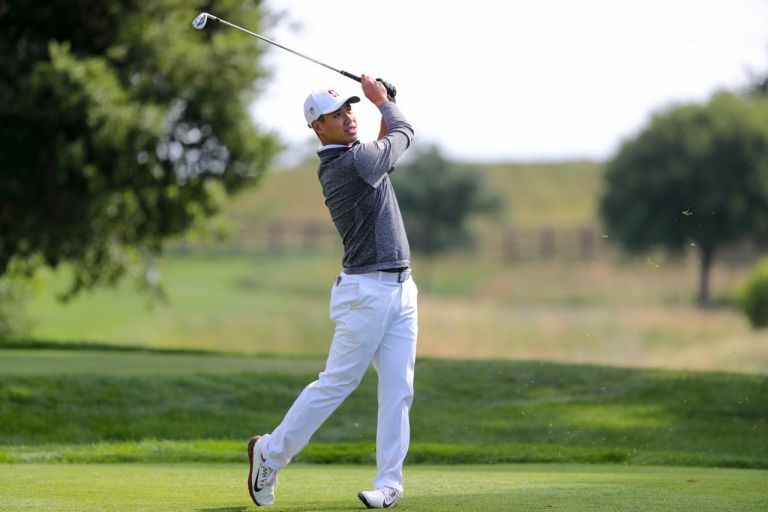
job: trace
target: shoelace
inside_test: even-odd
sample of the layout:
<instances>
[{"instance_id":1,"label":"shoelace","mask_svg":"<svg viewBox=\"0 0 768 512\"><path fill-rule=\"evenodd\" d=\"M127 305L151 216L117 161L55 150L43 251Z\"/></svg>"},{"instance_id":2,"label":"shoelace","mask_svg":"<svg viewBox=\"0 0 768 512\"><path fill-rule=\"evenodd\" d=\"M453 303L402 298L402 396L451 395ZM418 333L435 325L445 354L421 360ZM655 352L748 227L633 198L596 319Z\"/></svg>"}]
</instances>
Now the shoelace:
<instances>
[{"instance_id":1,"label":"shoelace","mask_svg":"<svg viewBox=\"0 0 768 512\"><path fill-rule=\"evenodd\" d=\"M390 503L395 500L399 498L399 493L396 489L392 488L388 488L388 490L384 492L385 498L385 502Z\"/></svg>"},{"instance_id":2,"label":"shoelace","mask_svg":"<svg viewBox=\"0 0 768 512\"><path fill-rule=\"evenodd\" d=\"M271 484L274 480L274 476L275 472L271 470L271 469L264 465L260 464L259 467L259 472L257 478L258 486L261 487Z\"/></svg>"}]
</instances>

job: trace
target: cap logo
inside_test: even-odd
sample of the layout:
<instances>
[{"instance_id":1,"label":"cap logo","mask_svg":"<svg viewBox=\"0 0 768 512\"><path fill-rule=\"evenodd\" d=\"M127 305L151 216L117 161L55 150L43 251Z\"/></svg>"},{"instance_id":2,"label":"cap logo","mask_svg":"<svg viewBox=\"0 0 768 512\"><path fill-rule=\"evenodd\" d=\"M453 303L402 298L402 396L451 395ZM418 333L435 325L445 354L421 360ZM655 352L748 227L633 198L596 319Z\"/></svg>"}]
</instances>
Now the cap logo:
<instances>
[{"instance_id":1,"label":"cap logo","mask_svg":"<svg viewBox=\"0 0 768 512\"><path fill-rule=\"evenodd\" d=\"M315 112L315 108L313 106L309 108L309 111L310 115L314 116Z\"/></svg>"},{"instance_id":2,"label":"cap logo","mask_svg":"<svg viewBox=\"0 0 768 512\"><path fill-rule=\"evenodd\" d=\"M335 90L331 89L330 89L327 91L330 96L335 98L339 96L339 95Z\"/></svg>"}]
</instances>

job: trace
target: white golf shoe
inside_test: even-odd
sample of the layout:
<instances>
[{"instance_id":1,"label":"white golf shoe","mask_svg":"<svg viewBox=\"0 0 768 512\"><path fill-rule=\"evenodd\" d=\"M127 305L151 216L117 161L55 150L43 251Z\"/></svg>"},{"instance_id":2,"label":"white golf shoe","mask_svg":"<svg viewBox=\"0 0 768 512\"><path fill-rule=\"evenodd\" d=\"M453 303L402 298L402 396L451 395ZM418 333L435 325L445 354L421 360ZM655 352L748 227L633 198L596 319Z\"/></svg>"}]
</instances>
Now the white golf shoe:
<instances>
[{"instance_id":1,"label":"white golf shoe","mask_svg":"<svg viewBox=\"0 0 768 512\"><path fill-rule=\"evenodd\" d=\"M248 481L249 493L252 499L257 506L265 506L274 504L274 491L277 485L277 471L266 466L266 457L264 456L262 448L270 436L266 434L263 436L255 436L249 440L247 448L250 466Z\"/></svg>"},{"instance_id":2,"label":"white golf shoe","mask_svg":"<svg viewBox=\"0 0 768 512\"><path fill-rule=\"evenodd\" d=\"M393 488L387 487L382 488L370 491L363 491L358 494L359 498L368 509L379 509L394 508L398 503L402 496L401 492Z\"/></svg>"}]
</instances>

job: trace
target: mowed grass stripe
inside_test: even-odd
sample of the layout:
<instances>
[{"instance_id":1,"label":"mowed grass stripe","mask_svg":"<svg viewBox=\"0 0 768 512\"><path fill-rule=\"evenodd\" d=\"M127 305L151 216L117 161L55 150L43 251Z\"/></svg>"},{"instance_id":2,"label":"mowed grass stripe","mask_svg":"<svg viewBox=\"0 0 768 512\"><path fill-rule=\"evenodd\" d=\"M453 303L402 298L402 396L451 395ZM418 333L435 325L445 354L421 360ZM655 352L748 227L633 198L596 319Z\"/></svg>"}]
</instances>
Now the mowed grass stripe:
<instances>
[{"instance_id":1,"label":"mowed grass stripe","mask_svg":"<svg viewBox=\"0 0 768 512\"><path fill-rule=\"evenodd\" d=\"M171 376L188 375L204 373L217 374L248 373L270 373L306 375L322 371L325 359L318 357L278 357L247 355L188 353L166 353L149 350L143 351L138 349L130 351L120 348L111 350L8 349L0 351L0 376L61 376L65 375L120 376L162 375Z\"/></svg>"},{"instance_id":2,"label":"mowed grass stripe","mask_svg":"<svg viewBox=\"0 0 768 512\"><path fill-rule=\"evenodd\" d=\"M655 451L605 447L580 447L540 444L458 444L413 442L405 462L411 464L493 464L516 463L561 463L594 464L618 463L642 465L667 465L713 467L768 468L765 459L753 457L716 456L682 451L664 450ZM178 463L207 462L211 463L248 462L243 450L243 440L213 440L207 439L183 441L148 439L140 441L108 442L65 445L54 444L10 446L0 446L0 463L22 464L35 463L99 464L122 463ZM295 462L318 464L360 464L375 465L375 449L373 443L312 443L294 458Z\"/></svg>"},{"instance_id":3,"label":"mowed grass stripe","mask_svg":"<svg viewBox=\"0 0 768 512\"><path fill-rule=\"evenodd\" d=\"M764 483L768 478L767 471L725 469L558 465L503 465L491 466L459 465L455 466L409 466L405 468L406 496L397 510L405 511L443 511L470 512L531 510L598 511L673 511L677 512L726 511L733 512L765 510L768 496ZM56 510L73 512L90 511L240 511L253 510L245 485L247 466L238 464L66 465L29 465L0 465L0 508L9 511ZM370 486L374 468L328 465L320 466L293 464L281 472L275 506L269 509L278 512L362 510L355 493Z\"/></svg>"}]
</instances>

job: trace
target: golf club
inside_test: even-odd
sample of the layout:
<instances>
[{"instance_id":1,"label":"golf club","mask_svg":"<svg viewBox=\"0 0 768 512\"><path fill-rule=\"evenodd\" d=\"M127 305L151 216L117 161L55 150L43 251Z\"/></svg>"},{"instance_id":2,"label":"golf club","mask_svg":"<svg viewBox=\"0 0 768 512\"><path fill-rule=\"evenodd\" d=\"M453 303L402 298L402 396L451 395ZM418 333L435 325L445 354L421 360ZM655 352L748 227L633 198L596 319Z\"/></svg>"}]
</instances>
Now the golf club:
<instances>
[{"instance_id":1,"label":"golf club","mask_svg":"<svg viewBox=\"0 0 768 512\"><path fill-rule=\"evenodd\" d=\"M262 40L322 66L341 74L358 82L362 82L360 77L343 70L338 69L301 53L286 47L276 42L251 31L208 13L201 13L193 20L192 25L195 29L202 30L205 26L208 20L211 19L227 25L256 37ZM381 81L386 84L386 82Z\"/></svg>"}]
</instances>

